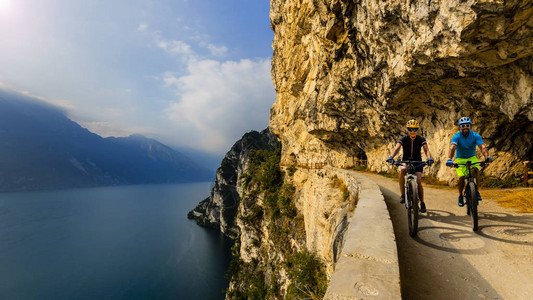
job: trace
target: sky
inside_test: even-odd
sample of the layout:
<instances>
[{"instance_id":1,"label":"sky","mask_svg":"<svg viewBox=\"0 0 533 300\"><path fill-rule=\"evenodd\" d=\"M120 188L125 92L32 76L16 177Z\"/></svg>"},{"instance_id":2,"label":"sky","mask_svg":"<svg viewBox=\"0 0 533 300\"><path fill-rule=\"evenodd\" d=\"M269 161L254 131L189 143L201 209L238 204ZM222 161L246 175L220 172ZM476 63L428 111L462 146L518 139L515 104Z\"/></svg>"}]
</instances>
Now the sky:
<instances>
[{"instance_id":1,"label":"sky","mask_svg":"<svg viewBox=\"0 0 533 300\"><path fill-rule=\"evenodd\" d=\"M269 111L276 97L270 74L273 36L269 19L269 0L19 0L0 0L0 88L24 93L61 107L73 121L102 136L126 136L137 133L156 139L170 146L191 148L217 155L223 154L245 133L251 130L262 130L268 126Z\"/></svg>"}]
</instances>

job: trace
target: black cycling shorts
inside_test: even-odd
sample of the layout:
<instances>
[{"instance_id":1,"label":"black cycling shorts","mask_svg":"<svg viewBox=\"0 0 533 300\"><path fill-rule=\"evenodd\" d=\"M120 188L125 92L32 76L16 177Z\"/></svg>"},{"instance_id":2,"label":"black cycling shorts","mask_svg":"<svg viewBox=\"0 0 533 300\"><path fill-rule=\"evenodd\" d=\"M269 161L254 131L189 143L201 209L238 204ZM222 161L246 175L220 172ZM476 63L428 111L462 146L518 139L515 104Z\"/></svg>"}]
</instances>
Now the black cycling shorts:
<instances>
[{"instance_id":1,"label":"black cycling shorts","mask_svg":"<svg viewBox=\"0 0 533 300\"><path fill-rule=\"evenodd\" d=\"M415 167L415 173L418 172L422 173L423 171L424 166L423 165L421 166ZM402 164L402 166L404 166L407 170L407 168L406 164Z\"/></svg>"}]
</instances>

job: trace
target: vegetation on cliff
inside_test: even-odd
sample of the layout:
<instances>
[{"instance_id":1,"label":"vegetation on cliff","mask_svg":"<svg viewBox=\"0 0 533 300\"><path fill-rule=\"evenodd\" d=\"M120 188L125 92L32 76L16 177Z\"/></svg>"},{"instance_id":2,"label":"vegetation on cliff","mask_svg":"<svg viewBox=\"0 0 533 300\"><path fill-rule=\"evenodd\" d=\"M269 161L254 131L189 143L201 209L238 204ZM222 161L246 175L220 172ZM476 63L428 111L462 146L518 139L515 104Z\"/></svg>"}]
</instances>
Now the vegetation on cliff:
<instances>
[{"instance_id":1,"label":"vegetation on cliff","mask_svg":"<svg viewBox=\"0 0 533 300\"><path fill-rule=\"evenodd\" d=\"M304 298L321 299L326 291L327 283L324 265L316 255L305 250L305 232L303 218L296 209L293 198L295 190L290 178L280 167L280 156L281 150L278 146L274 151L268 150L254 150L250 152L247 171L242 177L241 183L245 191L239 213L239 217L249 236L253 236L249 249L244 249L245 253L260 251L257 256L245 259L242 255L241 239L236 242L233 253L234 257L231 263L228 273L231 277L232 283L227 293L228 298L246 299L285 298L289 299Z\"/></svg>"},{"instance_id":2,"label":"vegetation on cliff","mask_svg":"<svg viewBox=\"0 0 533 300\"><path fill-rule=\"evenodd\" d=\"M242 196L239 184L242 175L247 170L250 151L265 149L274 150L279 143L276 137L267 128L261 132L253 131L244 134L242 138L233 145L231 149L227 152L216 173L214 186L209 197L203 201L193 210L187 216L196 220L199 225L209 227L220 229L224 234L233 239L238 237L240 229L236 223L236 219Z\"/></svg>"}]
</instances>

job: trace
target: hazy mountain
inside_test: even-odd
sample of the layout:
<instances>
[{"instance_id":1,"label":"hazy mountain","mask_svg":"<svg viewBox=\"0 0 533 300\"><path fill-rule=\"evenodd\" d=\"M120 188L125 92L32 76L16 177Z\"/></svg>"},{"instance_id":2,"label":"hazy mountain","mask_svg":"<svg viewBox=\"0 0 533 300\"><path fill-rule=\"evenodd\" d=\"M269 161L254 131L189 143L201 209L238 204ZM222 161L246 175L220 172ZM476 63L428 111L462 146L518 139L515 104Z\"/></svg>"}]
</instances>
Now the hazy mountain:
<instances>
[{"instance_id":1,"label":"hazy mountain","mask_svg":"<svg viewBox=\"0 0 533 300\"><path fill-rule=\"evenodd\" d=\"M184 155L152 139L139 135L121 138L103 138L89 131L66 117L65 112L57 108L32 98L0 90L0 191L43 189L125 184L159 183L210 180L213 175L209 170L196 164Z\"/></svg>"},{"instance_id":2,"label":"hazy mountain","mask_svg":"<svg viewBox=\"0 0 533 300\"><path fill-rule=\"evenodd\" d=\"M171 146L172 148L190 158L194 161L202 162L202 165L212 171L213 175L220 165L221 162L224 157L224 153L220 154L214 154L206 152L200 151L191 148L176 146Z\"/></svg>"}]
</instances>

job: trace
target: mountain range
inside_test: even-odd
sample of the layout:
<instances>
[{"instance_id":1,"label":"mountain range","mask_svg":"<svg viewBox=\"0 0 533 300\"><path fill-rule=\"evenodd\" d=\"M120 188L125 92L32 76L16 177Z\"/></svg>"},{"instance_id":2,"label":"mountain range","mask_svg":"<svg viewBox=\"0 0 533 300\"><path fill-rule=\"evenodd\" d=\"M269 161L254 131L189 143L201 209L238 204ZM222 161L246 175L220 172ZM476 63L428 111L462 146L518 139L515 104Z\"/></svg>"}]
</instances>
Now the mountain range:
<instances>
[{"instance_id":1,"label":"mountain range","mask_svg":"<svg viewBox=\"0 0 533 300\"><path fill-rule=\"evenodd\" d=\"M203 181L211 180L213 175L211 171L199 165L181 153L155 140L137 134L126 137L112 137L104 138L82 127L67 117L65 112L58 108L34 98L19 94L0 90L0 192L12 191L117 185Z\"/></svg>"}]
</instances>

